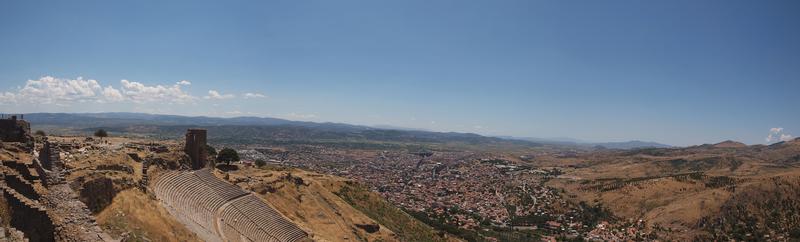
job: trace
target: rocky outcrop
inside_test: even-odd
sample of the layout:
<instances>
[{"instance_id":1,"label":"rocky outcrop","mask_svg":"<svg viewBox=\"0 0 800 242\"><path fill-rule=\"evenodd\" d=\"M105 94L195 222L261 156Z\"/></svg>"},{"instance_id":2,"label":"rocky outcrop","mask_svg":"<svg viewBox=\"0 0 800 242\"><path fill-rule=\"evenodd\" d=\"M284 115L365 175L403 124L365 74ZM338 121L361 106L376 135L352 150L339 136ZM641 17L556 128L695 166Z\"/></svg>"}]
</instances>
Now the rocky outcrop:
<instances>
[{"instance_id":1,"label":"rocky outcrop","mask_svg":"<svg viewBox=\"0 0 800 242\"><path fill-rule=\"evenodd\" d=\"M368 233L374 233L379 231L381 226L376 223L371 223L373 224L355 224L355 226L363 230Z\"/></svg>"},{"instance_id":2,"label":"rocky outcrop","mask_svg":"<svg viewBox=\"0 0 800 242\"><path fill-rule=\"evenodd\" d=\"M9 242L25 242L30 241L24 237L24 233L12 227L0 227L0 241Z\"/></svg>"}]
</instances>

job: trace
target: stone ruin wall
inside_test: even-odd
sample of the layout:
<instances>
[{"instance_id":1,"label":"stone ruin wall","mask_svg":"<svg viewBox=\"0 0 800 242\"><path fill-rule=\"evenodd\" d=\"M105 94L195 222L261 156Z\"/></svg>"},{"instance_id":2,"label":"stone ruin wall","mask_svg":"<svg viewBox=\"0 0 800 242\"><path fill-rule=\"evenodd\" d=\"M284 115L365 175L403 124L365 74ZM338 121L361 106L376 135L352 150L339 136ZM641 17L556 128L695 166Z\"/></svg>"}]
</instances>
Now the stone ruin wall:
<instances>
[{"instance_id":1,"label":"stone ruin wall","mask_svg":"<svg viewBox=\"0 0 800 242\"><path fill-rule=\"evenodd\" d=\"M34 188L33 184L24 179L20 179L17 175L13 174L7 174L3 176L7 185L19 193L30 199L35 200L39 200L39 195Z\"/></svg>"},{"instance_id":2,"label":"stone ruin wall","mask_svg":"<svg viewBox=\"0 0 800 242\"><path fill-rule=\"evenodd\" d=\"M50 142L46 140L44 140L42 149L39 152L39 157L34 159L33 165L38 174L40 175L42 183L46 185L52 185L64 182L63 178L59 175L64 164L61 162L58 148Z\"/></svg>"},{"instance_id":3,"label":"stone ruin wall","mask_svg":"<svg viewBox=\"0 0 800 242\"><path fill-rule=\"evenodd\" d=\"M13 115L6 119L4 115L0 120L0 139L4 142L15 142L26 143L29 149L33 149L33 145L34 141L30 129L30 123L21 119L17 119L17 115Z\"/></svg>"},{"instance_id":4,"label":"stone ruin wall","mask_svg":"<svg viewBox=\"0 0 800 242\"><path fill-rule=\"evenodd\" d=\"M39 172L35 171L35 168L31 168L28 164L18 162L14 160L5 160L7 161L2 161L2 165L10 168L22 175L25 180L32 181L39 180Z\"/></svg>"},{"instance_id":5,"label":"stone ruin wall","mask_svg":"<svg viewBox=\"0 0 800 242\"><path fill-rule=\"evenodd\" d=\"M204 129L188 129L185 138L186 138L185 145L185 152L189 157L191 161L192 169L200 169L205 167L207 163L207 131Z\"/></svg>"},{"instance_id":6,"label":"stone ruin wall","mask_svg":"<svg viewBox=\"0 0 800 242\"><path fill-rule=\"evenodd\" d=\"M28 198L9 187L4 185L0 185L0 193L2 193L8 207L10 218L10 225L24 233L27 239L32 242L43 241L55 241L55 227L51 218L48 214L47 210L43 208L36 202Z\"/></svg>"},{"instance_id":7,"label":"stone ruin wall","mask_svg":"<svg viewBox=\"0 0 800 242\"><path fill-rule=\"evenodd\" d=\"M42 206L38 201L40 197L39 189L43 189L40 183L38 174L27 164L13 160L2 161L2 169L0 169L0 192L6 208L8 223L14 229L22 232L29 241L55 241L55 226L51 217L47 209Z\"/></svg>"},{"instance_id":8,"label":"stone ruin wall","mask_svg":"<svg viewBox=\"0 0 800 242\"><path fill-rule=\"evenodd\" d=\"M53 146L50 142L45 140L43 143L43 146L39 153L39 159L44 167L46 169L51 170L53 169L53 165L59 161L59 153L57 147Z\"/></svg>"},{"instance_id":9,"label":"stone ruin wall","mask_svg":"<svg viewBox=\"0 0 800 242\"><path fill-rule=\"evenodd\" d=\"M60 159L59 154L58 144L49 142L44 138L43 149L30 161L8 160L0 162L0 196L1 216L6 230L12 232L12 238L24 237L24 241L114 241L111 237L106 234L97 226L85 205L79 201L74 199L71 188L67 185L61 175L64 165ZM23 151L34 153L34 140L30 134L30 125L22 120L17 120L15 116L8 120L0 116L0 136L3 142L20 142L27 143L28 150ZM6 241L7 237L0 236L0 241ZM108 167L113 170L118 167Z\"/></svg>"}]
</instances>

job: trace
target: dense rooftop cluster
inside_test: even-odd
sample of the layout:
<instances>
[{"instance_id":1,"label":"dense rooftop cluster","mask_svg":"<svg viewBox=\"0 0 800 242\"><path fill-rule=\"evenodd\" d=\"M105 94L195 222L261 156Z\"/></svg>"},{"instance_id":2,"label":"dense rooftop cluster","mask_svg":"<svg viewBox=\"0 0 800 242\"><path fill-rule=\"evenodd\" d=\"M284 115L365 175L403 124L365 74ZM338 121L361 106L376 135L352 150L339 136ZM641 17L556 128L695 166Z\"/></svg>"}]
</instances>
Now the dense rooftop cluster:
<instances>
[{"instance_id":1,"label":"dense rooftop cluster","mask_svg":"<svg viewBox=\"0 0 800 242\"><path fill-rule=\"evenodd\" d=\"M436 152L431 156L413 152L398 151L340 150L315 146L296 146L280 152L273 149L254 149L244 152L246 159L262 159L288 166L297 166L324 173L346 177L362 182L392 203L427 223L451 233L466 237L471 233L488 229L508 231L515 236L560 236L602 239L643 237L636 224L622 224L601 208L569 202L559 190L544 183L562 173L557 167L534 167L526 163L516 163L490 153L460 152Z\"/></svg>"}]
</instances>

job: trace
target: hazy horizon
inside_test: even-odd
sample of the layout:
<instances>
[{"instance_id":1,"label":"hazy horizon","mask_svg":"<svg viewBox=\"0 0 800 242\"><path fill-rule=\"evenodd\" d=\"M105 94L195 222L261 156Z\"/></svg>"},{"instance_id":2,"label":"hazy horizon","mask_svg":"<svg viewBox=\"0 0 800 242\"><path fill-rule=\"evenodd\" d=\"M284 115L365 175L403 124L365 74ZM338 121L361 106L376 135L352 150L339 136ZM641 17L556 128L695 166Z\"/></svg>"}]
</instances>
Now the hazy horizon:
<instances>
[{"instance_id":1,"label":"hazy horizon","mask_svg":"<svg viewBox=\"0 0 800 242\"><path fill-rule=\"evenodd\" d=\"M363 1L252 2L216 3L202 1L125 3L95 2L57 2L45 4L29 1L0 3L0 113L68 112L130 112L221 117L251 116L375 126L382 125L437 131L469 132L493 136L539 137L566 137L595 142L642 140L682 146L733 140L751 144L770 143L793 138L800 132L800 114L796 98L800 85L800 14L800 3L793 1L750 2L746 1L705 2L685 1L654 3L619 1L576 4L561 2L508 1L504 2L442 1L367 2Z\"/></svg>"}]
</instances>

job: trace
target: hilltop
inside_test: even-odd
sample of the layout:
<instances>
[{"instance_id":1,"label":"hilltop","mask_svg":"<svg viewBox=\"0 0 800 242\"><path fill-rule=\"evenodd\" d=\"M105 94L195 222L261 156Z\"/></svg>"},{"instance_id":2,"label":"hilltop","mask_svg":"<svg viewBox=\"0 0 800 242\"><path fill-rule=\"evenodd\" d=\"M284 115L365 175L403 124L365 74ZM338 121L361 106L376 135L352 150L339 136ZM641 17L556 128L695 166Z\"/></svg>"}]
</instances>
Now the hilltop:
<instances>
[{"instance_id":1,"label":"hilltop","mask_svg":"<svg viewBox=\"0 0 800 242\"><path fill-rule=\"evenodd\" d=\"M672 234L664 233L665 237L679 240L698 239L726 240L731 239L741 240L796 237L800 235L797 213L800 209L800 179L800 139L768 146L760 145L748 146L738 142L727 141L716 144L673 149L642 149L624 152L605 152L582 155L576 168L565 170L564 178L552 180L549 184L564 189L578 200L607 207L616 215L626 219L647 221L653 229L680 232Z\"/></svg>"}]
</instances>

